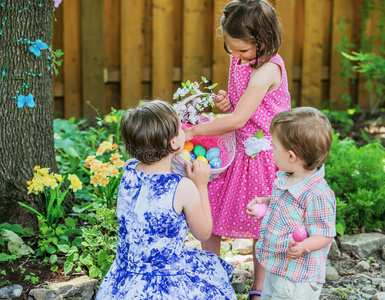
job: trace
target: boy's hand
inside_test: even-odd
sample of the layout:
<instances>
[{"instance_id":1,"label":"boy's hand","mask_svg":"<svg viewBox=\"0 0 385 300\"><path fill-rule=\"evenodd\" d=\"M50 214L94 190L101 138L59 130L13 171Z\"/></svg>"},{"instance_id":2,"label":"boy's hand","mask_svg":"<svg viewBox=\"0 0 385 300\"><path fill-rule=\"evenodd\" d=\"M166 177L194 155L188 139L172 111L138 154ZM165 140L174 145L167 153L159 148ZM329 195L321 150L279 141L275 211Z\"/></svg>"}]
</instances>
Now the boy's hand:
<instances>
[{"instance_id":1,"label":"boy's hand","mask_svg":"<svg viewBox=\"0 0 385 300\"><path fill-rule=\"evenodd\" d=\"M205 162L197 160L196 159L193 163L193 169L191 169L190 165L186 162L185 166L186 168L188 178L192 180L194 182L198 189L203 187L207 187L208 181L209 181L211 166Z\"/></svg>"},{"instance_id":2,"label":"boy's hand","mask_svg":"<svg viewBox=\"0 0 385 300\"><path fill-rule=\"evenodd\" d=\"M228 112L231 108L232 106L229 100L228 95L226 91L220 90L214 99L214 103L217 108L224 112Z\"/></svg>"},{"instance_id":3,"label":"boy's hand","mask_svg":"<svg viewBox=\"0 0 385 300\"><path fill-rule=\"evenodd\" d=\"M261 204L265 204L268 206L270 202L270 198L268 197L256 197L256 198L249 202L246 207L246 213L252 217L252 218L256 220L260 220L261 218L255 216L254 211L252 207L254 205L258 203Z\"/></svg>"},{"instance_id":4,"label":"boy's hand","mask_svg":"<svg viewBox=\"0 0 385 300\"><path fill-rule=\"evenodd\" d=\"M287 257L292 260L294 260L300 257L303 253L307 253L307 251L302 243L303 242L297 243L294 240L290 239L289 244L289 246L287 252Z\"/></svg>"}]
</instances>

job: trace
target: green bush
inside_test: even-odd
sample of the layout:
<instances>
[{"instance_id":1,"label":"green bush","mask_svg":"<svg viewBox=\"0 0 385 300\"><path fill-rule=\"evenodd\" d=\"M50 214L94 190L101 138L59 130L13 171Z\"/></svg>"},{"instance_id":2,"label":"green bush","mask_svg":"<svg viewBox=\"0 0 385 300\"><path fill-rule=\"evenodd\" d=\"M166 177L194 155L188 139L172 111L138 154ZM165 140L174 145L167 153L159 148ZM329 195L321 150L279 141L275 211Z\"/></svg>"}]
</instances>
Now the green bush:
<instances>
[{"instance_id":1,"label":"green bush","mask_svg":"<svg viewBox=\"0 0 385 300\"><path fill-rule=\"evenodd\" d=\"M370 143L362 147L358 148L353 140L349 138L340 140L337 134L334 134L332 147L330 155L325 165L326 173L325 177L330 186L335 193L337 200L337 228L339 234L354 232L363 226L369 231L377 227L382 228L385 224L385 182L385 153L383 147L378 143Z\"/></svg>"}]
</instances>

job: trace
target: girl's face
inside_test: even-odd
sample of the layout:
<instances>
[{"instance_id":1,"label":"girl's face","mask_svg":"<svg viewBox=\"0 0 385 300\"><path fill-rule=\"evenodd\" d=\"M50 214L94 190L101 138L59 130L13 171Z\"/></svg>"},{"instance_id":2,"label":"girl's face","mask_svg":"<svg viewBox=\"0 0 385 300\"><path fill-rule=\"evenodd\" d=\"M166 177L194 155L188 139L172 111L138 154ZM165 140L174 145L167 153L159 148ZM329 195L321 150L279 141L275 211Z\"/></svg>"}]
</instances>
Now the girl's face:
<instances>
[{"instance_id":1,"label":"girl's face","mask_svg":"<svg viewBox=\"0 0 385 300\"><path fill-rule=\"evenodd\" d=\"M183 150L185 141L185 133L183 129L182 130L181 122L179 122L179 131L177 136L175 137L176 147L175 149L178 148L180 149L174 154L178 154Z\"/></svg>"},{"instance_id":2,"label":"girl's face","mask_svg":"<svg viewBox=\"0 0 385 300\"><path fill-rule=\"evenodd\" d=\"M235 39L231 37L227 34L224 35L224 40L226 44L228 49L232 52L232 56L236 57L240 59L242 63L246 63L250 62L256 58L256 45L250 42L245 41L240 39Z\"/></svg>"}]
</instances>

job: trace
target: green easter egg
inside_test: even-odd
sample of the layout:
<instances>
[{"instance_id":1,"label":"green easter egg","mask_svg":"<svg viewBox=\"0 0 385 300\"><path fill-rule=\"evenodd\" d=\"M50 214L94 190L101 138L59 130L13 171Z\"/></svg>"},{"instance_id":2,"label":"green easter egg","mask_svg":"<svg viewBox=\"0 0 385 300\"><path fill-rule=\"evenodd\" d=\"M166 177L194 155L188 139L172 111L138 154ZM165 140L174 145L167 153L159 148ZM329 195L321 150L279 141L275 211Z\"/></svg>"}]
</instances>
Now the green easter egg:
<instances>
[{"instance_id":1,"label":"green easter egg","mask_svg":"<svg viewBox=\"0 0 385 300\"><path fill-rule=\"evenodd\" d=\"M193 151L194 154L198 157L198 156L202 156L204 157L206 153L206 151L204 147L200 145L195 145Z\"/></svg>"}]
</instances>

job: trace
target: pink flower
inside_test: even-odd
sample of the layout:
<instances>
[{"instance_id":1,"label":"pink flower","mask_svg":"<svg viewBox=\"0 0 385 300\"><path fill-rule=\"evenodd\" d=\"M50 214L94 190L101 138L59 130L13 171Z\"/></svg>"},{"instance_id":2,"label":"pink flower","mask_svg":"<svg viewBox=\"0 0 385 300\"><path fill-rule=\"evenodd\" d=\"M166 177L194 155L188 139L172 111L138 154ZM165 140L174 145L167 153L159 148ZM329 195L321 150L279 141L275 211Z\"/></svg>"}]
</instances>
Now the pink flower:
<instances>
[{"instance_id":1,"label":"pink flower","mask_svg":"<svg viewBox=\"0 0 385 300\"><path fill-rule=\"evenodd\" d=\"M53 0L54 2L54 7L57 8L58 8L62 1L63 0Z\"/></svg>"}]
</instances>

